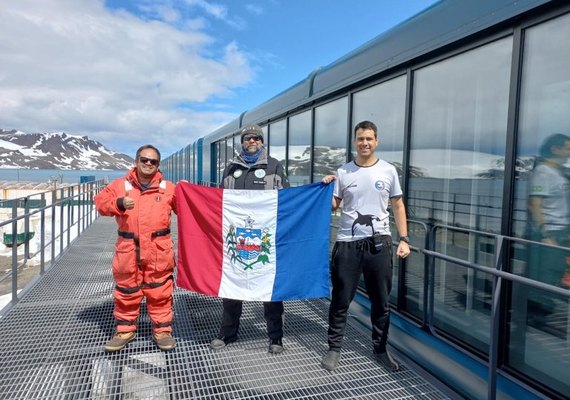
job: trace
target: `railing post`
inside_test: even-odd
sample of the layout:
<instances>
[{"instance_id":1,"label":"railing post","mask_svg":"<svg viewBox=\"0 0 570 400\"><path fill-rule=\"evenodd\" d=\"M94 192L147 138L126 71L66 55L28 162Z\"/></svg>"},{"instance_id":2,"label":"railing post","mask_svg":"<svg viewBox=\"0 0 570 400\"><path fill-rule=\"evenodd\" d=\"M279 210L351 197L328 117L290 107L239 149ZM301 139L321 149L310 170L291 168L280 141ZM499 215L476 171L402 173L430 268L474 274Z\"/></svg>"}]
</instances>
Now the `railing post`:
<instances>
[{"instance_id":1,"label":"railing post","mask_svg":"<svg viewBox=\"0 0 570 400\"><path fill-rule=\"evenodd\" d=\"M497 275L493 275L492 304L490 323L489 365L488 378L488 400L496 400L496 378L498 358L498 350L499 320L501 293L502 278ZM497 235L494 240L495 248L495 269L500 272L502 256L503 236Z\"/></svg>"},{"instance_id":2,"label":"railing post","mask_svg":"<svg viewBox=\"0 0 570 400\"><path fill-rule=\"evenodd\" d=\"M85 184L81 184L79 187L80 199L81 208L79 209L81 210L80 217L80 224L82 228L81 230L82 232L85 228L85 212L86 208L85 201Z\"/></svg>"},{"instance_id":3,"label":"railing post","mask_svg":"<svg viewBox=\"0 0 570 400\"><path fill-rule=\"evenodd\" d=\"M51 244L50 242L51 254L50 265L53 265L53 263L55 259L55 239L56 235L55 228L56 223L55 225L56 218L55 214L56 210L55 208L55 204L57 200L56 191L52 190L51 194L52 199L51 208L52 212L51 213Z\"/></svg>"},{"instance_id":4,"label":"railing post","mask_svg":"<svg viewBox=\"0 0 570 400\"><path fill-rule=\"evenodd\" d=\"M72 219L73 200L72 192L72 188L71 186L67 188L68 207L67 210L67 245L68 247L71 241L71 235Z\"/></svg>"},{"instance_id":5,"label":"railing post","mask_svg":"<svg viewBox=\"0 0 570 400\"><path fill-rule=\"evenodd\" d=\"M60 194L60 202L61 202L59 206L60 222L60 235L59 233L60 241L60 250L59 252L60 256L63 252L64 246L64 223L63 219L64 213L64 189L62 188L59 190Z\"/></svg>"},{"instance_id":6,"label":"railing post","mask_svg":"<svg viewBox=\"0 0 570 400\"><path fill-rule=\"evenodd\" d=\"M424 269L425 278L424 279L424 297L425 301L424 305L425 309L424 314L424 320L430 330L432 330L434 309L435 287L435 258L426 254ZM432 226L430 229L428 224L429 230L426 229L428 236L426 239L426 248L435 251L436 237L436 227Z\"/></svg>"},{"instance_id":7,"label":"railing post","mask_svg":"<svg viewBox=\"0 0 570 400\"><path fill-rule=\"evenodd\" d=\"M29 198L27 195L24 199L24 256L26 261L30 258L30 248L29 241L30 229L29 206Z\"/></svg>"},{"instance_id":8,"label":"railing post","mask_svg":"<svg viewBox=\"0 0 570 400\"><path fill-rule=\"evenodd\" d=\"M16 304L18 300L17 293L18 264L17 255L17 237L18 231L17 226L18 222L17 217L17 199L12 202L12 258L12 304Z\"/></svg>"},{"instance_id":9,"label":"railing post","mask_svg":"<svg viewBox=\"0 0 570 400\"><path fill-rule=\"evenodd\" d=\"M77 199L77 204L78 206L76 212L77 233L77 237L79 237L81 233L81 210L80 189L80 185L77 185L74 189L74 199ZM75 193L75 188L77 188L77 190Z\"/></svg>"},{"instance_id":10,"label":"railing post","mask_svg":"<svg viewBox=\"0 0 570 400\"><path fill-rule=\"evenodd\" d=\"M45 272L45 193L41 193L41 206L42 208L40 214L40 269L40 273L42 276Z\"/></svg>"},{"instance_id":11,"label":"railing post","mask_svg":"<svg viewBox=\"0 0 570 400\"><path fill-rule=\"evenodd\" d=\"M89 197L88 195L89 201L89 218L90 226L93 222L93 218L94 218L93 214L94 204L94 196L95 186L95 182L91 182L89 186Z\"/></svg>"}]
</instances>

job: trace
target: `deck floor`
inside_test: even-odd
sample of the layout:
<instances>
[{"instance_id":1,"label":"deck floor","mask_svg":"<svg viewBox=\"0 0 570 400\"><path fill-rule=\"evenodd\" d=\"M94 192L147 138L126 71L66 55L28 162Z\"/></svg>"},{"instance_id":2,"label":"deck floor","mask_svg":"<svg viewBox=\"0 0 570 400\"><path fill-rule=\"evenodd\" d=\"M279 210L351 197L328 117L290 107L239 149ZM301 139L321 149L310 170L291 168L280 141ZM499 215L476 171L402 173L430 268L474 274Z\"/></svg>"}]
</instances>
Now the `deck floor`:
<instances>
[{"instance_id":1,"label":"deck floor","mask_svg":"<svg viewBox=\"0 0 570 400\"><path fill-rule=\"evenodd\" d=\"M113 333L113 283L110 267L114 249L116 226L112 218L99 218L36 284L0 321L0 399L315 399L448 399L447 395L417 372L404 360L400 372L391 373L376 363L372 356L369 329L350 317L338 370L329 373L320 367L320 360L327 350L326 339L328 300L293 301L285 303L285 351L279 355L269 354L262 304L255 302L245 302L239 340L216 353L209 348L209 343L218 331L222 307L221 300L178 289L174 291L175 311L174 335L177 341L175 350L168 352L159 351L151 340L151 325L143 302L137 339L120 352L107 355L102 347Z\"/></svg>"}]
</instances>

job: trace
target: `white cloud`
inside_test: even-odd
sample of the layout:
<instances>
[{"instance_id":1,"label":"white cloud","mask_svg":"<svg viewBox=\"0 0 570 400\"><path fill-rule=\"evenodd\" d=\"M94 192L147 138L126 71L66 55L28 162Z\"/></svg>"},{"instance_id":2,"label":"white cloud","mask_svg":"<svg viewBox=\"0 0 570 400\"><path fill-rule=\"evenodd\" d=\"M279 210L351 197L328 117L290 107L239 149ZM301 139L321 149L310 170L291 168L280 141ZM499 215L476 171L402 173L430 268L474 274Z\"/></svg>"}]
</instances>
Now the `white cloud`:
<instances>
[{"instance_id":1,"label":"white cloud","mask_svg":"<svg viewBox=\"0 0 570 400\"><path fill-rule=\"evenodd\" d=\"M185 0L186 3L191 6L196 6L202 9L207 13L212 16L221 20L226 19L228 14L227 7L220 4L203 0Z\"/></svg>"},{"instance_id":2,"label":"white cloud","mask_svg":"<svg viewBox=\"0 0 570 400\"><path fill-rule=\"evenodd\" d=\"M216 39L200 31L206 24L200 16L195 15L183 22L181 14L165 2L154 2L153 18L141 19L125 11L111 11L105 8L102 0L18 0L4 5L0 10L0 37L11 39L0 41L0 128L17 129L28 132L49 131L64 131L98 140L116 151L131 152L142 143L157 143L167 155L237 116L221 112L203 112L191 110L190 105L232 95L234 89L251 82L253 71L246 56L235 43L219 44ZM199 6L216 18L227 18L226 7L200 0L192 0L190 5Z\"/></svg>"},{"instance_id":3,"label":"white cloud","mask_svg":"<svg viewBox=\"0 0 570 400\"><path fill-rule=\"evenodd\" d=\"M257 16L262 15L264 12L264 8L256 4L252 4L250 3L245 5L246 10L252 14L256 15Z\"/></svg>"}]
</instances>

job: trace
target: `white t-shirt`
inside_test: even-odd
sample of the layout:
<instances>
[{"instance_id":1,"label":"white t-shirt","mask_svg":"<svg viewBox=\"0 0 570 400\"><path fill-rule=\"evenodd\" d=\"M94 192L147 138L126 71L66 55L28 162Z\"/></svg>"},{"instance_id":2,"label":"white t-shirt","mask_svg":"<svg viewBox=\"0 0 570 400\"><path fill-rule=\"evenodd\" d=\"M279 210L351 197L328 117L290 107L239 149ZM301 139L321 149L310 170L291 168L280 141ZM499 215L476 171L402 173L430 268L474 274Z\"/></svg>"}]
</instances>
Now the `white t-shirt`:
<instances>
[{"instance_id":1,"label":"white t-shirt","mask_svg":"<svg viewBox=\"0 0 570 400\"><path fill-rule=\"evenodd\" d=\"M379 159L374 165L367 167L358 166L353 161L344 165L337 170L337 178L334 182L334 196L343 200L340 226L337 236L337 241L352 241L370 237L376 232L385 235L390 235L389 216L387 209L391 198L403 196L396 169L393 165Z\"/></svg>"},{"instance_id":2,"label":"white t-shirt","mask_svg":"<svg viewBox=\"0 0 570 400\"><path fill-rule=\"evenodd\" d=\"M554 169L545 164L539 164L534 170L530 180L530 196L537 196L542 198L542 211L544 223L544 229L548 231L559 230L567 228L570 224L570 208L569 204L570 190L570 182L561 174L560 170Z\"/></svg>"}]
</instances>

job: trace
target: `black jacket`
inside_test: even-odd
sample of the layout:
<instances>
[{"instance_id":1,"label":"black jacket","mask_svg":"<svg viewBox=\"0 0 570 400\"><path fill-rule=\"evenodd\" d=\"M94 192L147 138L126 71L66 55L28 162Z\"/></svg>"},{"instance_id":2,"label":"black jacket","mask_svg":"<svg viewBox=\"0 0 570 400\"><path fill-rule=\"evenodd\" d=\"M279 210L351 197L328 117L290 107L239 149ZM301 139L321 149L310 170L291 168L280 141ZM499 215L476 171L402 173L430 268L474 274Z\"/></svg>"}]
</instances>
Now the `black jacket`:
<instances>
[{"instance_id":1,"label":"black jacket","mask_svg":"<svg viewBox=\"0 0 570 400\"><path fill-rule=\"evenodd\" d=\"M265 150L254 164L249 165L243 160L241 156L236 157L225 169L223 174L221 188L232 189L265 190L288 188L290 185L280 161L272 157L268 157Z\"/></svg>"}]
</instances>

